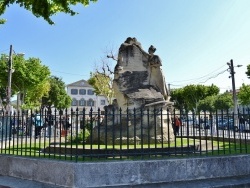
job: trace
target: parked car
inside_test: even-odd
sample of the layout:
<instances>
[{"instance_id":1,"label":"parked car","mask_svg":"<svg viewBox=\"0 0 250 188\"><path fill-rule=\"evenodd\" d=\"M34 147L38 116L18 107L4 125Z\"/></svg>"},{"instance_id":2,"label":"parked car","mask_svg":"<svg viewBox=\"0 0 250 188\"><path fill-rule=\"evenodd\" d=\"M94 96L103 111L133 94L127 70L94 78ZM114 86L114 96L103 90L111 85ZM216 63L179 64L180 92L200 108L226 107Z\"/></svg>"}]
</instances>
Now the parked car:
<instances>
[{"instance_id":1,"label":"parked car","mask_svg":"<svg viewBox=\"0 0 250 188\"><path fill-rule=\"evenodd\" d=\"M190 128L191 126L198 127L199 125L199 124L198 120L192 117L193 116L188 116L188 118L186 119L182 119L182 124L186 126L188 125Z\"/></svg>"},{"instance_id":2,"label":"parked car","mask_svg":"<svg viewBox=\"0 0 250 188\"><path fill-rule=\"evenodd\" d=\"M232 119L220 119L218 122L218 129L221 130L234 130L236 133L239 129L237 125L236 127L234 124L234 120Z\"/></svg>"}]
</instances>

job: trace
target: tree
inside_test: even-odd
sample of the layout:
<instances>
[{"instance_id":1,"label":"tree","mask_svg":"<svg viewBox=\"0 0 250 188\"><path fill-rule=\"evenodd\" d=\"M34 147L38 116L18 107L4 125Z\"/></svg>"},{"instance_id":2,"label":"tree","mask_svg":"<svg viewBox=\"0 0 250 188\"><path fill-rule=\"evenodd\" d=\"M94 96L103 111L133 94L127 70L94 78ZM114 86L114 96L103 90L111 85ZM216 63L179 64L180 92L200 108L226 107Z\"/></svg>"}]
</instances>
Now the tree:
<instances>
[{"instance_id":1,"label":"tree","mask_svg":"<svg viewBox=\"0 0 250 188\"><path fill-rule=\"evenodd\" d=\"M227 110L233 107L233 102L231 94L227 93L225 93L223 94L215 95L206 97L205 99L199 101L198 106L198 110L201 111L215 112L217 110Z\"/></svg>"},{"instance_id":2,"label":"tree","mask_svg":"<svg viewBox=\"0 0 250 188\"><path fill-rule=\"evenodd\" d=\"M216 95L219 93L219 89L217 86L213 85L209 86L201 85L188 85L183 88L183 93L185 100L185 102L187 106L187 110L195 111L195 112L197 111L198 103L200 100L204 99L209 96Z\"/></svg>"},{"instance_id":3,"label":"tree","mask_svg":"<svg viewBox=\"0 0 250 188\"><path fill-rule=\"evenodd\" d=\"M78 13L72 10L72 5L83 4L81 5L87 6L89 5L91 1L93 2L97 2L97 0L50 0L51 1L45 0L6 0L4 1L0 1L0 15L4 14L5 11L7 7L15 3L19 5L25 9L32 12L36 17L42 17L50 24L54 24L54 23L51 19L52 16L60 12L67 13L65 14L69 14L72 16Z\"/></svg>"},{"instance_id":4,"label":"tree","mask_svg":"<svg viewBox=\"0 0 250 188\"><path fill-rule=\"evenodd\" d=\"M22 103L22 108L25 109L32 109L40 107L42 102L42 97L48 93L49 91L49 84L48 80L44 80L44 81L38 84L34 87L28 90L25 94L25 99L23 105Z\"/></svg>"},{"instance_id":5,"label":"tree","mask_svg":"<svg viewBox=\"0 0 250 188\"><path fill-rule=\"evenodd\" d=\"M1 19L0 17L0 24L3 24L7 21L5 19Z\"/></svg>"},{"instance_id":6,"label":"tree","mask_svg":"<svg viewBox=\"0 0 250 188\"><path fill-rule=\"evenodd\" d=\"M247 71L246 73L248 77L249 79L250 77L250 63L247 67Z\"/></svg>"},{"instance_id":7,"label":"tree","mask_svg":"<svg viewBox=\"0 0 250 188\"><path fill-rule=\"evenodd\" d=\"M12 95L19 93L21 96L24 107L32 107L38 106L41 102L41 97L47 93L49 89L48 80L50 73L50 69L46 66L42 65L41 61L37 58L32 58L26 59L22 56L13 55L13 67L14 71L12 74ZM2 53L0 60L0 87L6 91L6 87L8 83L8 72L5 70L8 70L8 56ZM0 97L4 97L3 93Z\"/></svg>"},{"instance_id":8,"label":"tree","mask_svg":"<svg viewBox=\"0 0 250 188\"><path fill-rule=\"evenodd\" d=\"M50 88L48 94L42 97L42 106L44 106L48 108L54 107L58 109L62 109L67 108L70 106L72 100L65 90L65 84L62 80L62 79L55 76L51 76L49 79Z\"/></svg>"},{"instance_id":9,"label":"tree","mask_svg":"<svg viewBox=\"0 0 250 188\"><path fill-rule=\"evenodd\" d=\"M216 97L214 103L215 109L220 110L227 110L233 107L233 104L232 95L228 93L223 93L225 94L221 94Z\"/></svg>"},{"instance_id":10,"label":"tree","mask_svg":"<svg viewBox=\"0 0 250 188\"><path fill-rule=\"evenodd\" d=\"M217 96L213 95L214 96L209 96L204 99L203 99L198 102L198 106L197 107L198 111L202 111L206 112L204 111L210 112L214 112L215 110L214 102Z\"/></svg>"},{"instance_id":11,"label":"tree","mask_svg":"<svg viewBox=\"0 0 250 188\"><path fill-rule=\"evenodd\" d=\"M94 90L94 92L98 95L104 95L107 99L109 103L110 104L111 104L114 96L114 91L112 86L113 82L113 79L110 74L107 74L106 71L102 72L102 73L97 71L93 73L90 73L90 79L88 81L89 84L93 86Z\"/></svg>"},{"instance_id":12,"label":"tree","mask_svg":"<svg viewBox=\"0 0 250 188\"><path fill-rule=\"evenodd\" d=\"M109 67L113 67L112 64L113 60L114 61L116 62L118 61L116 55L115 56L112 49L109 50L107 50L106 55L107 53L106 58L102 58L102 64L101 68L95 68L95 72L91 72L90 74L90 78L88 81L89 84L93 86L94 90L94 92L98 95L104 95L107 99L110 105L112 102L114 97L113 82L113 78L114 72L110 69L113 69ZM112 61L112 62L108 61L110 58Z\"/></svg>"},{"instance_id":13,"label":"tree","mask_svg":"<svg viewBox=\"0 0 250 188\"><path fill-rule=\"evenodd\" d=\"M180 89L172 89L171 92L170 97L171 95L170 101L174 102L174 107L180 110L186 109L187 107L185 105L185 98L183 94L183 88L178 88Z\"/></svg>"},{"instance_id":14,"label":"tree","mask_svg":"<svg viewBox=\"0 0 250 188\"><path fill-rule=\"evenodd\" d=\"M239 92L237 96L239 100L240 104L245 105L249 105L250 103L250 85L245 85L244 82L240 88Z\"/></svg>"},{"instance_id":15,"label":"tree","mask_svg":"<svg viewBox=\"0 0 250 188\"><path fill-rule=\"evenodd\" d=\"M6 90L7 89L2 86L1 85L0 83L0 106L3 106L1 107L6 106L6 99L7 95L5 94L7 94Z\"/></svg>"},{"instance_id":16,"label":"tree","mask_svg":"<svg viewBox=\"0 0 250 188\"><path fill-rule=\"evenodd\" d=\"M215 86L217 85L212 84L211 86L206 86L207 90L206 88L206 95L209 96L218 95L220 90L219 87Z\"/></svg>"},{"instance_id":17,"label":"tree","mask_svg":"<svg viewBox=\"0 0 250 188\"><path fill-rule=\"evenodd\" d=\"M197 85L188 85L182 88L173 90L171 92L171 98L170 100L175 102L175 107L179 108L180 110L184 108L187 111L191 111L189 110L196 112L198 109L199 102L209 96L213 96L218 94L219 92L219 88L216 86L212 84L211 86ZM204 103L208 103L208 101L203 101L203 107L203 109L205 104Z\"/></svg>"}]
</instances>

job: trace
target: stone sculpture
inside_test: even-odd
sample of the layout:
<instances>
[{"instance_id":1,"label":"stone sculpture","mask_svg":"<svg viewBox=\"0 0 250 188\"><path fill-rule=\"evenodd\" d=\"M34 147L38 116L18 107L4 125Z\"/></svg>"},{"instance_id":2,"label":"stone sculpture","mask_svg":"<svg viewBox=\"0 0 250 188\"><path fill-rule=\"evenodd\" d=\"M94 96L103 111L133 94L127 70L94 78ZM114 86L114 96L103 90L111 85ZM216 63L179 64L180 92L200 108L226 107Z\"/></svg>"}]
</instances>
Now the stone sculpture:
<instances>
[{"instance_id":1,"label":"stone sculpture","mask_svg":"<svg viewBox=\"0 0 250 188\"><path fill-rule=\"evenodd\" d=\"M120 47L119 49L117 65L115 67L113 85L115 95L115 99L113 104L106 107L107 112L107 116L102 124L107 126L97 127L93 136L93 140L97 140L97 131L98 133L99 141L108 143L112 142L111 138L114 136L119 139L116 141L120 142L119 137L122 136L125 143L129 140L144 140L145 142L162 141L167 142L173 140L174 137L172 127L168 127L171 125L167 116L167 108L171 108L171 102L169 102L169 96L166 87L165 79L161 69L162 63L160 57L154 54L156 48L151 45L148 50L148 53L143 50L140 43L134 38L129 37ZM133 117L135 113L137 117Z\"/></svg>"}]
</instances>

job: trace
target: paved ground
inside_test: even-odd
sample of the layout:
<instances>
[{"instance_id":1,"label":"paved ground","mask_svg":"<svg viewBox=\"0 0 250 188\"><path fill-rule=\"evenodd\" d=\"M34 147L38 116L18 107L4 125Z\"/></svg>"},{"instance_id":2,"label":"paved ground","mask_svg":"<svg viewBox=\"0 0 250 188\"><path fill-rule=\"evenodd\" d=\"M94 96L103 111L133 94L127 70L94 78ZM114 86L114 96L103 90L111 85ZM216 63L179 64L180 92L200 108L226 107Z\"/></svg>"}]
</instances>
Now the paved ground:
<instances>
[{"instance_id":1,"label":"paved ground","mask_svg":"<svg viewBox=\"0 0 250 188\"><path fill-rule=\"evenodd\" d=\"M59 186L48 184L37 182L35 181L25 180L18 178L11 177L5 176L0 176L0 188L61 188L63 187Z\"/></svg>"}]
</instances>

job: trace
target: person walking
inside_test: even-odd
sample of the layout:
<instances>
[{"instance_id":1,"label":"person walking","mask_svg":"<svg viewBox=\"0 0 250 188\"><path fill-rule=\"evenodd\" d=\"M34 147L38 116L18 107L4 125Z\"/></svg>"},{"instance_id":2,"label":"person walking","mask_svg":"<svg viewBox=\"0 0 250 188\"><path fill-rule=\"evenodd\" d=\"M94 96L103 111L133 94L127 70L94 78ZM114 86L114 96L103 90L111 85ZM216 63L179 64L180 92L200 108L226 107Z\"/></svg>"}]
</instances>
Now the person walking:
<instances>
[{"instance_id":1,"label":"person walking","mask_svg":"<svg viewBox=\"0 0 250 188\"><path fill-rule=\"evenodd\" d=\"M245 120L243 116L242 115L239 119L239 131L242 132L245 130Z\"/></svg>"},{"instance_id":2,"label":"person walking","mask_svg":"<svg viewBox=\"0 0 250 188\"><path fill-rule=\"evenodd\" d=\"M179 127L181 126L181 122L178 116L175 116L174 122L175 134L176 136L179 135Z\"/></svg>"},{"instance_id":3,"label":"person walking","mask_svg":"<svg viewBox=\"0 0 250 188\"><path fill-rule=\"evenodd\" d=\"M51 114L48 114L46 118L45 117L46 131L46 137L51 138L49 137L53 136L53 123L54 125L53 119Z\"/></svg>"},{"instance_id":4,"label":"person walking","mask_svg":"<svg viewBox=\"0 0 250 188\"><path fill-rule=\"evenodd\" d=\"M43 127L43 122L42 118L40 114L36 114L34 118L35 130L35 138L37 139L40 134L41 134L41 130Z\"/></svg>"},{"instance_id":5,"label":"person walking","mask_svg":"<svg viewBox=\"0 0 250 188\"><path fill-rule=\"evenodd\" d=\"M216 122L216 118L215 120L211 114L209 116L209 122L210 128L211 136L217 136L217 131Z\"/></svg>"}]
</instances>

